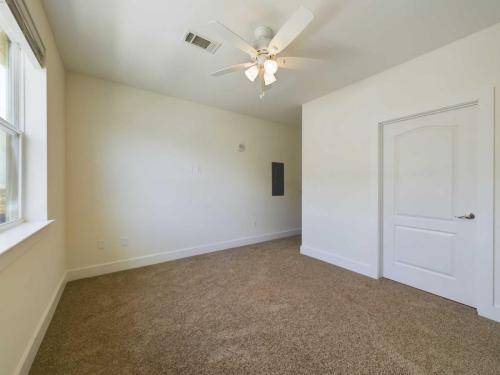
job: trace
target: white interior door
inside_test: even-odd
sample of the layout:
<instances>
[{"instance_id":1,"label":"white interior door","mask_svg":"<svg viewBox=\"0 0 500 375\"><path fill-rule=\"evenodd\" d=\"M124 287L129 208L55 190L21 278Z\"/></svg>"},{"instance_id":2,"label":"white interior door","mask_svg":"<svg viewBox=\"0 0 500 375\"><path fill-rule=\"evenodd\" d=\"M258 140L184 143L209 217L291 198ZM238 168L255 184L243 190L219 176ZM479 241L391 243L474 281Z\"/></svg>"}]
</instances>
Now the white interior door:
<instances>
[{"instance_id":1,"label":"white interior door","mask_svg":"<svg viewBox=\"0 0 500 375\"><path fill-rule=\"evenodd\" d=\"M470 213L474 213L477 204L476 165L477 138L475 129L477 106L471 106L391 123L383 126L383 275L388 278L474 307L476 303L474 296L475 280L476 221Z\"/></svg>"}]
</instances>

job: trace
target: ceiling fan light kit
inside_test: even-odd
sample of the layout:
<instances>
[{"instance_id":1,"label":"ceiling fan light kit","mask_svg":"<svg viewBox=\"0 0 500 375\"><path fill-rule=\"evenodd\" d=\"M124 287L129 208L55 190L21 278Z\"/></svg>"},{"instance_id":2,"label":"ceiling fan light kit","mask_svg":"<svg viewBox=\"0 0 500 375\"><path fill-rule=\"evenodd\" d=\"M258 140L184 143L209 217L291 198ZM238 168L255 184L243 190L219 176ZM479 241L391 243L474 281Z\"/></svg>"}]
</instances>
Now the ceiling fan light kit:
<instances>
[{"instance_id":1,"label":"ceiling fan light kit","mask_svg":"<svg viewBox=\"0 0 500 375\"><path fill-rule=\"evenodd\" d=\"M253 46L240 36L218 21L212 21L211 23L223 39L237 48L248 54L252 61L250 62L231 66L220 70L211 74L213 76L219 76L234 72L243 70L248 79L253 82L259 77L261 91L259 97L262 98L269 86L277 81L276 74L279 68L290 69L307 67L309 59L293 58L297 63L293 66L285 64L287 57L277 57L307 26L312 20L314 16L307 8L300 7L288 20L274 36L272 29L266 26L260 26L256 28L254 32L255 40Z\"/></svg>"}]
</instances>

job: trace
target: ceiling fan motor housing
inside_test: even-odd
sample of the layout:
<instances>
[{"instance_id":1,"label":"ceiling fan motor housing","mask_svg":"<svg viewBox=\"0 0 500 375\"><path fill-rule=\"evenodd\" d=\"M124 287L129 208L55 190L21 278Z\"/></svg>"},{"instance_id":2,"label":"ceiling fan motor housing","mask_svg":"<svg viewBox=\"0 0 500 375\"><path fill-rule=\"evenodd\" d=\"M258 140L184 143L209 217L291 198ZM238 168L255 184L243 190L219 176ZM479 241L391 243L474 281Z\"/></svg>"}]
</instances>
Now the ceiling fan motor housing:
<instances>
[{"instance_id":1,"label":"ceiling fan motor housing","mask_svg":"<svg viewBox=\"0 0 500 375\"><path fill-rule=\"evenodd\" d=\"M254 31L254 35L255 39L254 42L254 46L259 52L268 53L267 49L272 38L274 34L272 30L272 29L267 26L258 26Z\"/></svg>"}]
</instances>

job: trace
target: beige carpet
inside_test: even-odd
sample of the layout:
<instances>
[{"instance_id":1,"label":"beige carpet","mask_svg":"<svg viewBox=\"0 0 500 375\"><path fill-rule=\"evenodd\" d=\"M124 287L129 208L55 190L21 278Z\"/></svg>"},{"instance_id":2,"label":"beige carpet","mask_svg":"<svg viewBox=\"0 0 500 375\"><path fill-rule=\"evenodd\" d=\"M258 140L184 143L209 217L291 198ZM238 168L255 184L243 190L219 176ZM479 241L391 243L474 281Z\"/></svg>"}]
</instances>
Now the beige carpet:
<instances>
[{"instance_id":1,"label":"beige carpet","mask_svg":"<svg viewBox=\"0 0 500 375\"><path fill-rule=\"evenodd\" d=\"M500 324L478 317L473 309L388 280L374 280L298 254L300 238L295 237L73 282L68 284L31 370L32 374L342 374L500 374Z\"/></svg>"}]
</instances>

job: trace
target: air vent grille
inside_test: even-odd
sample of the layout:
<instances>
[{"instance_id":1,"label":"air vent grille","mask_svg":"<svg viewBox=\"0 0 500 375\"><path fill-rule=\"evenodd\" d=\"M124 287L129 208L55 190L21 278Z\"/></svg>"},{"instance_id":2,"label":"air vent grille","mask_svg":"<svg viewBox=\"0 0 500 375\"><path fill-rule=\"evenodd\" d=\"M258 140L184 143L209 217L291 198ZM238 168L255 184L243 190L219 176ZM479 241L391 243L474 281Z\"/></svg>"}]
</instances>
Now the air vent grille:
<instances>
[{"instance_id":1,"label":"air vent grille","mask_svg":"<svg viewBox=\"0 0 500 375\"><path fill-rule=\"evenodd\" d=\"M191 42L193 39L195 35L193 33L189 32L188 32L185 39L186 42L191 43Z\"/></svg>"},{"instance_id":2,"label":"air vent grille","mask_svg":"<svg viewBox=\"0 0 500 375\"><path fill-rule=\"evenodd\" d=\"M191 43L195 45L204 49L206 49L210 46L211 42L199 36L195 36Z\"/></svg>"},{"instance_id":3,"label":"air vent grille","mask_svg":"<svg viewBox=\"0 0 500 375\"><path fill-rule=\"evenodd\" d=\"M196 34L192 32L188 32L185 36L185 42L198 47L212 54L214 54L220 46L220 43L209 40L206 38Z\"/></svg>"}]
</instances>

